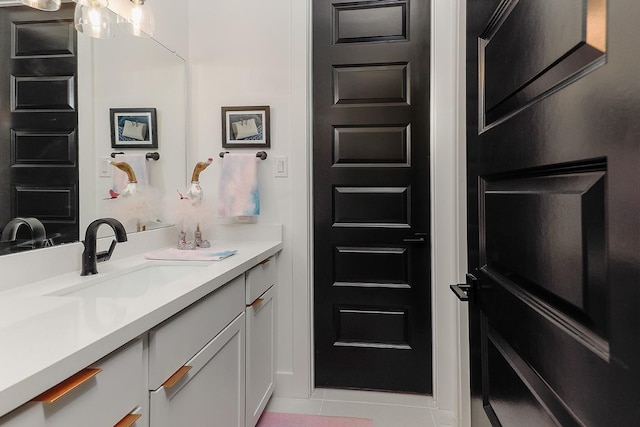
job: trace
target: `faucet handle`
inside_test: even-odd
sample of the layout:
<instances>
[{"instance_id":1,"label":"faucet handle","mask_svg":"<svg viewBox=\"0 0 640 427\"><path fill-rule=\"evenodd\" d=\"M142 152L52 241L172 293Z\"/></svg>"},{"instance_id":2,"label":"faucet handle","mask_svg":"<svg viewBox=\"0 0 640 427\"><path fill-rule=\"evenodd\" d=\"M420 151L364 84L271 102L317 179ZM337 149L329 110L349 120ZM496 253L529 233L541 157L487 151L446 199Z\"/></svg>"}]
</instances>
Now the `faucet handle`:
<instances>
[{"instance_id":1,"label":"faucet handle","mask_svg":"<svg viewBox=\"0 0 640 427\"><path fill-rule=\"evenodd\" d=\"M96 254L96 258L97 262L101 262L109 260L114 250L117 243L116 240L112 240L112 241L108 250L107 251L103 251Z\"/></svg>"}]
</instances>

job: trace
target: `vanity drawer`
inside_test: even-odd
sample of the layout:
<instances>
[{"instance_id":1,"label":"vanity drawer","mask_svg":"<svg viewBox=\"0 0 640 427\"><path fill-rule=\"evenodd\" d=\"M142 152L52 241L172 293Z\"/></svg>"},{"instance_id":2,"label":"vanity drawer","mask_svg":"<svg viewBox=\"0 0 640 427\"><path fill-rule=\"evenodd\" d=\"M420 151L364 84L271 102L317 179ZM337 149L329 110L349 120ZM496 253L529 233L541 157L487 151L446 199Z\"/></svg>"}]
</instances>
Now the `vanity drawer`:
<instances>
[{"instance_id":1,"label":"vanity drawer","mask_svg":"<svg viewBox=\"0 0 640 427\"><path fill-rule=\"evenodd\" d=\"M245 427L245 316L241 313L235 320L186 363L188 370L179 378L150 393L150 422L152 427L201 426Z\"/></svg>"},{"instance_id":2,"label":"vanity drawer","mask_svg":"<svg viewBox=\"0 0 640 427\"><path fill-rule=\"evenodd\" d=\"M144 400L145 392L144 388L143 347L142 340L138 339L118 350L56 386L0 419L0 427L42 427L97 426L114 426L135 408L146 404ZM79 383L74 389L70 385L72 379Z\"/></svg>"},{"instance_id":3,"label":"vanity drawer","mask_svg":"<svg viewBox=\"0 0 640 427\"><path fill-rule=\"evenodd\" d=\"M277 272L275 256L271 256L256 266L246 272L246 288L247 288L245 304L250 305L263 294L272 286L277 282Z\"/></svg>"},{"instance_id":4,"label":"vanity drawer","mask_svg":"<svg viewBox=\"0 0 640 427\"><path fill-rule=\"evenodd\" d=\"M241 275L161 324L149 331L149 390L156 390L244 310L245 276Z\"/></svg>"}]
</instances>

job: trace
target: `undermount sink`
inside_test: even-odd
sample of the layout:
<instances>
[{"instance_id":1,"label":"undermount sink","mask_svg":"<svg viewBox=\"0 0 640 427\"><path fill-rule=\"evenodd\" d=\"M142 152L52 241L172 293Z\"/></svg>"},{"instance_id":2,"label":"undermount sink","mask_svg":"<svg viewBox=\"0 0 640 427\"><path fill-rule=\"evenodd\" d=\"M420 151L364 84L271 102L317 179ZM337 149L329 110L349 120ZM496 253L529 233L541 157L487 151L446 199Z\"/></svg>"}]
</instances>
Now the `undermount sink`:
<instances>
[{"instance_id":1,"label":"undermount sink","mask_svg":"<svg viewBox=\"0 0 640 427\"><path fill-rule=\"evenodd\" d=\"M151 264L115 275L110 275L104 279L97 277L89 283L84 283L49 294L51 296L105 297L116 298L133 298L143 295L153 288L157 288L183 278L200 271L209 265L203 264Z\"/></svg>"}]
</instances>

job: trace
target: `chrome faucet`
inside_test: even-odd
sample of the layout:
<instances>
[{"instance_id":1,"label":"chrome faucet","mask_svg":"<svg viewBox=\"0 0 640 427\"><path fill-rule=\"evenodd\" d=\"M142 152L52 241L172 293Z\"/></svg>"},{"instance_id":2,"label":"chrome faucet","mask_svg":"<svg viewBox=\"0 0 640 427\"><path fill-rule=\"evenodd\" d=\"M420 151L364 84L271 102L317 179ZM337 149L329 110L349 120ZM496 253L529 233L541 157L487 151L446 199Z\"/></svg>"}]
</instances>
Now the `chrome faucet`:
<instances>
[{"instance_id":1,"label":"chrome faucet","mask_svg":"<svg viewBox=\"0 0 640 427\"><path fill-rule=\"evenodd\" d=\"M113 218L100 218L89 224L86 230L85 239L83 242L84 246L84 250L82 256L82 267L81 276L97 274L97 262L101 262L109 260L112 254L117 242L126 242L127 238L126 231L121 222ZM96 253L97 249L97 232L101 224L108 224L114 231L116 239L112 241L108 251Z\"/></svg>"},{"instance_id":2,"label":"chrome faucet","mask_svg":"<svg viewBox=\"0 0 640 427\"><path fill-rule=\"evenodd\" d=\"M0 242L11 242L16 241L18 229L24 225L29 228L31 235L31 241L29 242L32 248L42 248L47 246L46 232L43 224L38 219L31 217L16 217L7 223L3 230L0 238Z\"/></svg>"}]
</instances>

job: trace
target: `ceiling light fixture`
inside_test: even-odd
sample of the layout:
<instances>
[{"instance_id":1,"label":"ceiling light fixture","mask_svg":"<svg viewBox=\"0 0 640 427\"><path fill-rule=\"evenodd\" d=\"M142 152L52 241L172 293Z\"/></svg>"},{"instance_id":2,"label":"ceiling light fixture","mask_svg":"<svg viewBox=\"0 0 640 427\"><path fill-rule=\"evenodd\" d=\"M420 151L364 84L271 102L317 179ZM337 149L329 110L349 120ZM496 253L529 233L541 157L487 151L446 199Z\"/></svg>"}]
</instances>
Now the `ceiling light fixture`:
<instances>
[{"instance_id":1,"label":"ceiling light fixture","mask_svg":"<svg viewBox=\"0 0 640 427\"><path fill-rule=\"evenodd\" d=\"M134 5L130 12L129 18L118 16L117 20L119 28L132 35L140 37L152 37L155 33L155 24L152 12L150 11L148 7L144 8L145 0L130 0Z\"/></svg>"},{"instance_id":2,"label":"ceiling light fixture","mask_svg":"<svg viewBox=\"0 0 640 427\"><path fill-rule=\"evenodd\" d=\"M60 9L61 4L61 0L20 0L20 2L30 7L41 10L46 11L56 11Z\"/></svg>"},{"instance_id":3,"label":"ceiling light fixture","mask_svg":"<svg viewBox=\"0 0 640 427\"><path fill-rule=\"evenodd\" d=\"M114 14L107 8L108 4L108 0L78 0L75 10L75 17L74 19L75 27L78 32L93 38L110 38L114 37Z\"/></svg>"}]
</instances>

